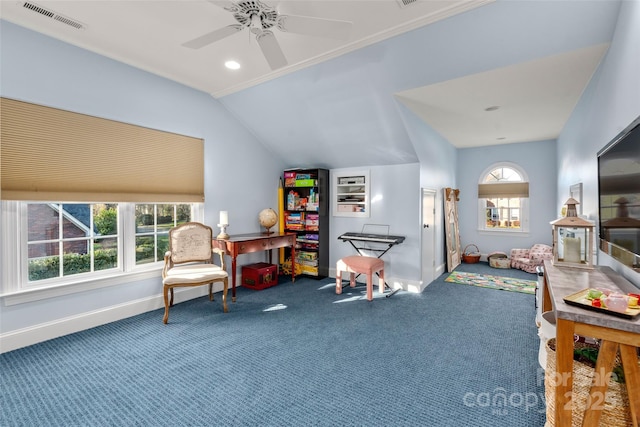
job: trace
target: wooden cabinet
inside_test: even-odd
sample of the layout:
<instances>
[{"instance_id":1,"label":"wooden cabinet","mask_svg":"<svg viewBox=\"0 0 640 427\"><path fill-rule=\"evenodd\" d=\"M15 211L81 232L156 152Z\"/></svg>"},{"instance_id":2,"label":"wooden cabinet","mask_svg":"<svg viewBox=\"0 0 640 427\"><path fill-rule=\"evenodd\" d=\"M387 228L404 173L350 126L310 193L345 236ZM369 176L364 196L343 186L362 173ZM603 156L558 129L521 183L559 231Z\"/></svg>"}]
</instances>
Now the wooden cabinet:
<instances>
[{"instance_id":1,"label":"wooden cabinet","mask_svg":"<svg viewBox=\"0 0 640 427\"><path fill-rule=\"evenodd\" d=\"M296 233L296 258L295 263L299 272L304 275L319 278L323 278L329 276L329 171L325 169L293 169L284 171L284 211L285 231ZM285 248L285 259L290 259L290 251Z\"/></svg>"}]
</instances>

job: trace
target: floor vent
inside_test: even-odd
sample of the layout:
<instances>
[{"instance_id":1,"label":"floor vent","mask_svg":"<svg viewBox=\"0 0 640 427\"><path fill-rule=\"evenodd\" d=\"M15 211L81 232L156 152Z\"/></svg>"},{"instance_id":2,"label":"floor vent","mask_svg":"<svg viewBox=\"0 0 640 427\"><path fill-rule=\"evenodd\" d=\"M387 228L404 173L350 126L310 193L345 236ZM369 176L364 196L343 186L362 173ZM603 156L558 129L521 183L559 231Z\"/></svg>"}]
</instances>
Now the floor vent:
<instances>
[{"instance_id":1,"label":"floor vent","mask_svg":"<svg viewBox=\"0 0 640 427\"><path fill-rule=\"evenodd\" d=\"M75 20L66 17L43 7L30 2L23 3L23 7L30 10L40 14L44 16L55 20L78 29L84 29L85 27L83 24Z\"/></svg>"},{"instance_id":2,"label":"floor vent","mask_svg":"<svg viewBox=\"0 0 640 427\"><path fill-rule=\"evenodd\" d=\"M396 0L401 8L404 8L418 1L419 0Z\"/></svg>"}]
</instances>

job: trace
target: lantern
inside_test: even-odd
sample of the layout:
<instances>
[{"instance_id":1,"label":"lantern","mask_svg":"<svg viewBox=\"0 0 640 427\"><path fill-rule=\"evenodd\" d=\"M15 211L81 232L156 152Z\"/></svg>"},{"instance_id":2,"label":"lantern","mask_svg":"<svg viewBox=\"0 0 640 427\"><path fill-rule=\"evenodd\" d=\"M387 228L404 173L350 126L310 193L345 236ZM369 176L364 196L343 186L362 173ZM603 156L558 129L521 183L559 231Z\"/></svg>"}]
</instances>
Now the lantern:
<instances>
[{"instance_id":1,"label":"lantern","mask_svg":"<svg viewBox=\"0 0 640 427\"><path fill-rule=\"evenodd\" d=\"M593 256L594 224L577 216L576 206L579 202L570 197L566 202L567 212L565 217L551 222L553 237L553 265L563 267L561 266L589 269L593 269Z\"/></svg>"}]
</instances>

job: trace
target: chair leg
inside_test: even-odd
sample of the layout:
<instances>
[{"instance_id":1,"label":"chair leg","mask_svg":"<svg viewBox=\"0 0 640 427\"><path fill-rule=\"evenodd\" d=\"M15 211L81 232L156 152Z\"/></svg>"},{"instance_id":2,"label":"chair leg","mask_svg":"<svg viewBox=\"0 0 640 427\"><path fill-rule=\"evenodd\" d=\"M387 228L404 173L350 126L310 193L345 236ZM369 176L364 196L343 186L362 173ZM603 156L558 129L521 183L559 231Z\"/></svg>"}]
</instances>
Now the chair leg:
<instances>
[{"instance_id":1,"label":"chair leg","mask_svg":"<svg viewBox=\"0 0 640 427\"><path fill-rule=\"evenodd\" d=\"M228 282L228 278L225 277L223 281L223 294L222 296L223 308L224 314L228 312L227 300Z\"/></svg>"},{"instance_id":2,"label":"chair leg","mask_svg":"<svg viewBox=\"0 0 640 427\"><path fill-rule=\"evenodd\" d=\"M168 323L169 311L169 305L170 307L169 298L169 291L171 290L172 295L173 293L173 288L170 289L166 286L164 286L163 295L164 293L164 300L165 310L163 319L163 323L166 324ZM172 297L171 300L173 299Z\"/></svg>"},{"instance_id":3,"label":"chair leg","mask_svg":"<svg viewBox=\"0 0 640 427\"><path fill-rule=\"evenodd\" d=\"M338 295L342 293L342 277L341 270L337 270L336 273L336 291L335 291Z\"/></svg>"},{"instance_id":4,"label":"chair leg","mask_svg":"<svg viewBox=\"0 0 640 427\"><path fill-rule=\"evenodd\" d=\"M356 287L355 274L354 272L350 272L350 287Z\"/></svg>"},{"instance_id":5,"label":"chair leg","mask_svg":"<svg viewBox=\"0 0 640 427\"><path fill-rule=\"evenodd\" d=\"M382 295L384 292L385 283L384 278L384 269L381 269L379 273L379 291Z\"/></svg>"},{"instance_id":6,"label":"chair leg","mask_svg":"<svg viewBox=\"0 0 640 427\"><path fill-rule=\"evenodd\" d=\"M212 290L213 290L213 282L209 284L209 299L210 301L214 301L214 298Z\"/></svg>"},{"instance_id":7,"label":"chair leg","mask_svg":"<svg viewBox=\"0 0 640 427\"><path fill-rule=\"evenodd\" d=\"M367 273L366 286L366 292L368 302L373 300L372 281L372 274L374 273L369 273L368 275Z\"/></svg>"},{"instance_id":8,"label":"chair leg","mask_svg":"<svg viewBox=\"0 0 640 427\"><path fill-rule=\"evenodd\" d=\"M170 289L170 301L169 306L173 307L174 303L174 290L172 286Z\"/></svg>"}]
</instances>

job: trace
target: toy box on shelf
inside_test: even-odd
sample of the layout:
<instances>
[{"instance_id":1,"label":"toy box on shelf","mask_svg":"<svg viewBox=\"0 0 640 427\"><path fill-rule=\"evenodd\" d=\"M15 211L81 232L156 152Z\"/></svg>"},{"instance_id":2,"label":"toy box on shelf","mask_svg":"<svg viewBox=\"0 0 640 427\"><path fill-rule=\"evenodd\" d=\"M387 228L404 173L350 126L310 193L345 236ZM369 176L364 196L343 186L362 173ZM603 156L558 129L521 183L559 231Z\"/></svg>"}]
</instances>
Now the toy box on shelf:
<instances>
[{"instance_id":1,"label":"toy box on shelf","mask_svg":"<svg viewBox=\"0 0 640 427\"><path fill-rule=\"evenodd\" d=\"M261 290L276 285L278 281L278 269L277 265L262 262L242 266L242 286L252 289Z\"/></svg>"}]
</instances>

